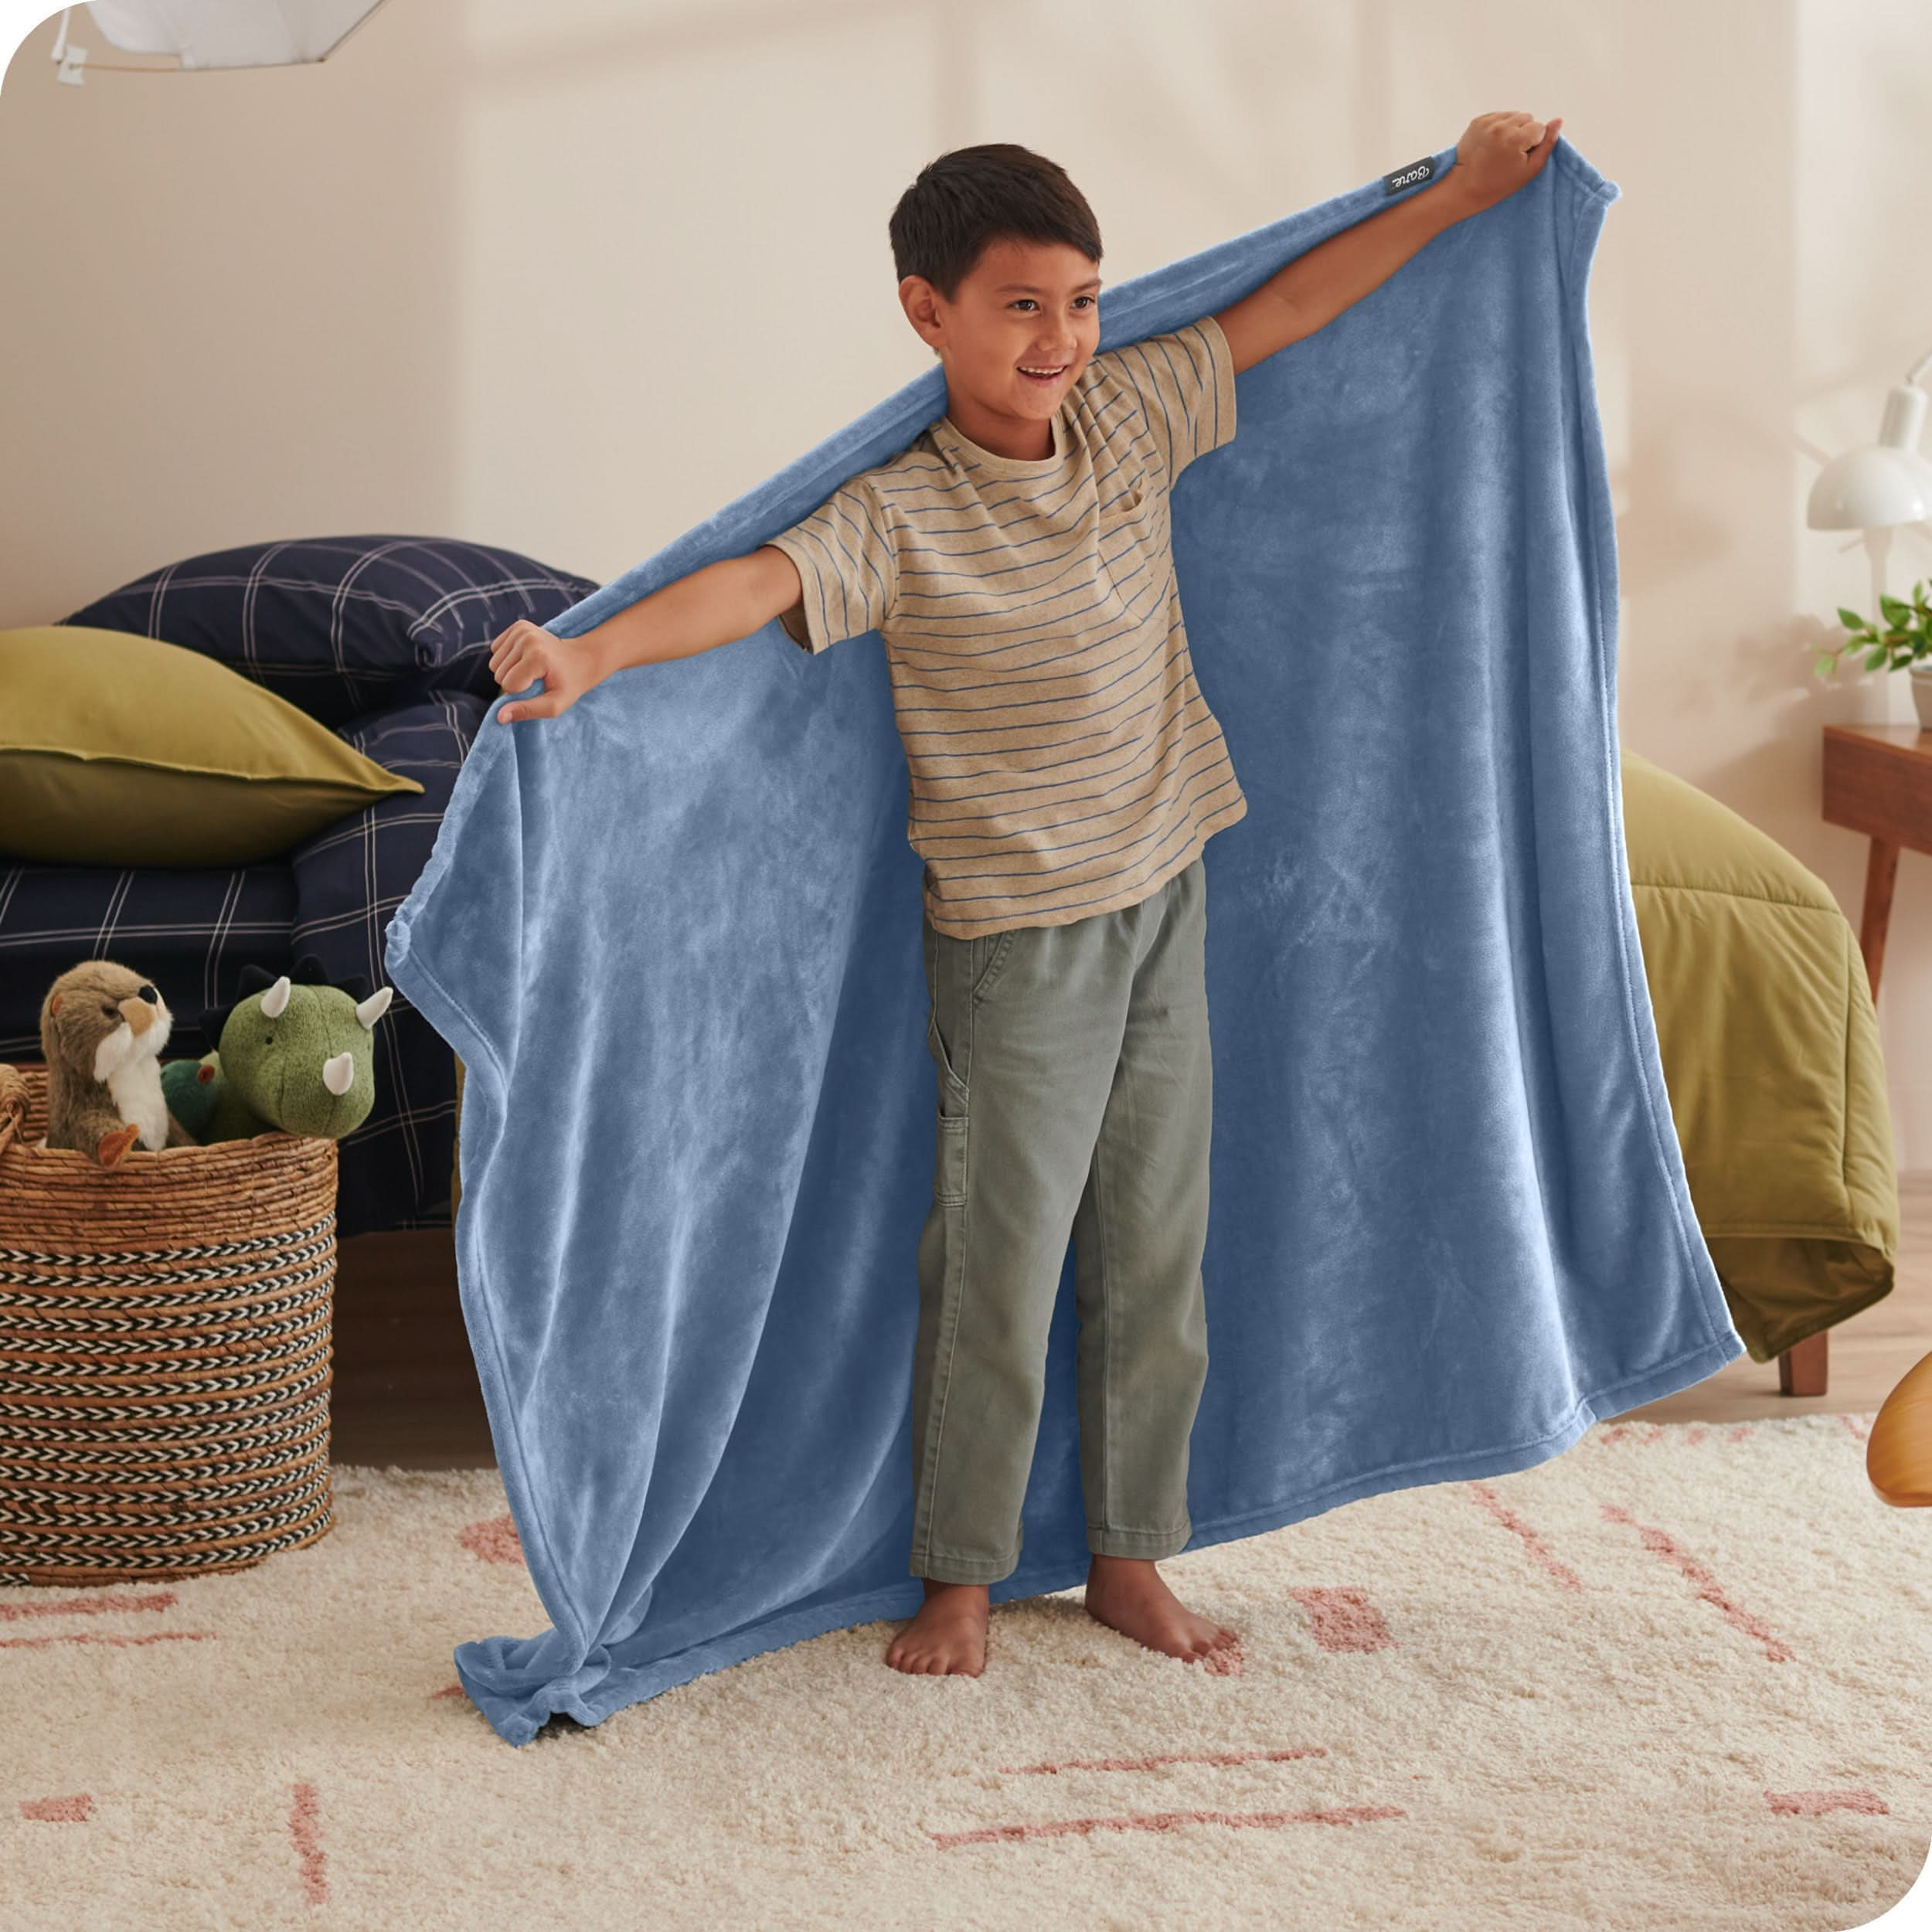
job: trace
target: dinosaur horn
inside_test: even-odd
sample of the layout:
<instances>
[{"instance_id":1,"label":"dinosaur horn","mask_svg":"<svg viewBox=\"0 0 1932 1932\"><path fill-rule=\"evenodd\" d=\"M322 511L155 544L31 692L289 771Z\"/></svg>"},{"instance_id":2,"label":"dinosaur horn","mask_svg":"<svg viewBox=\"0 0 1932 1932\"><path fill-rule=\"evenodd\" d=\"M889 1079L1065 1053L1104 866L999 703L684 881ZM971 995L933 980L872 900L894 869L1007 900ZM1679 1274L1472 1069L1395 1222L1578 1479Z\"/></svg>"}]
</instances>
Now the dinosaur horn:
<instances>
[{"instance_id":1,"label":"dinosaur horn","mask_svg":"<svg viewBox=\"0 0 1932 1932\"><path fill-rule=\"evenodd\" d=\"M393 997L393 987L385 985L368 998L359 1003L355 1009L358 1019L365 1029L372 1030L376 1022L387 1009Z\"/></svg>"},{"instance_id":2,"label":"dinosaur horn","mask_svg":"<svg viewBox=\"0 0 1932 1932\"><path fill-rule=\"evenodd\" d=\"M283 975L261 995L261 1010L266 1016L272 1018L279 1016L287 1007L291 994L291 983L288 975Z\"/></svg>"}]
</instances>

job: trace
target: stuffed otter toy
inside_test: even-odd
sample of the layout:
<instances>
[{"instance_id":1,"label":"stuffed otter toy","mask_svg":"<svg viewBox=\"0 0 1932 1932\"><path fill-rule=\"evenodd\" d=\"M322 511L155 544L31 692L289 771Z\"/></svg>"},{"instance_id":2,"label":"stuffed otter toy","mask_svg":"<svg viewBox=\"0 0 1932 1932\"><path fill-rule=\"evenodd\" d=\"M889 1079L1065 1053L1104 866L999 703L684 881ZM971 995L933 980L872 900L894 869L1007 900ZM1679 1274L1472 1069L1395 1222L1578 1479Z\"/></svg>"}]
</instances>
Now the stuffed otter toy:
<instances>
[{"instance_id":1,"label":"stuffed otter toy","mask_svg":"<svg viewBox=\"0 0 1932 1932\"><path fill-rule=\"evenodd\" d=\"M115 1168L136 1141L151 1151L195 1141L172 1114L162 1094L158 1056L172 1031L172 1015L152 981L114 961L93 958L70 968L54 981L41 1007L39 1036L47 1070L47 1129L43 1145L83 1151L106 1169Z\"/></svg>"}]
</instances>

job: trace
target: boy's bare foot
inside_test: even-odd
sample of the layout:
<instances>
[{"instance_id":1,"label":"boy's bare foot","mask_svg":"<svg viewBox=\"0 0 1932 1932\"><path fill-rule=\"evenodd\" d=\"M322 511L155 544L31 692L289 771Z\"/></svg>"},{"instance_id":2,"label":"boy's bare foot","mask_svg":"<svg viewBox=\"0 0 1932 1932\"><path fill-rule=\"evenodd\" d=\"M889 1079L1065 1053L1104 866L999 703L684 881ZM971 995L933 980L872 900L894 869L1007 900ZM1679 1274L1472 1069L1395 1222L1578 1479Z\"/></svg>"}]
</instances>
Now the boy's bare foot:
<instances>
[{"instance_id":1,"label":"boy's bare foot","mask_svg":"<svg viewBox=\"0 0 1932 1932\"><path fill-rule=\"evenodd\" d=\"M981 1674L985 1665L989 1591L985 1585L945 1582L924 1578L926 1599L918 1611L887 1648L885 1660L889 1665L911 1674Z\"/></svg>"},{"instance_id":2,"label":"boy's bare foot","mask_svg":"<svg viewBox=\"0 0 1932 1932\"><path fill-rule=\"evenodd\" d=\"M1192 1661L1238 1645L1236 1634L1188 1609L1175 1597L1152 1560L1093 1554L1085 1594L1085 1607L1098 1621L1155 1650Z\"/></svg>"}]
</instances>

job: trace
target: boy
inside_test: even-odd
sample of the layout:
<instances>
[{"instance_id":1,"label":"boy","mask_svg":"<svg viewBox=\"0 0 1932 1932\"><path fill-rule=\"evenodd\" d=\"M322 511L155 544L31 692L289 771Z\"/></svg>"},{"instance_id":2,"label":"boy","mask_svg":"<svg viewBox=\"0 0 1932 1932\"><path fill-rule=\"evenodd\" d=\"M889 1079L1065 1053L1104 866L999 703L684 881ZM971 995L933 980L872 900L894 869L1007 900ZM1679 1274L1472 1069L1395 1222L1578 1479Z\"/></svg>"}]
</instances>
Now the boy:
<instances>
[{"instance_id":1,"label":"boy","mask_svg":"<svg viewBox=\"0 0 1932 1932\"><path fill-rule=\"evenodd\" d=\"M1168 545L1168 492L1186 463L1233 437L1236 374L1332 320L1452 223L1502 199L1540 170L1562 123L1498 112L1472 121L1445 179L1310 249L1241 301L1172 332L1097 355L1100 234L1086 200L1058 166L1011 143L956 150L923 169L889 223L903 312L945 367L948 409L899 454L845 482L813 513L753 553L695 570L571 640L519 622L495 641L490 668L504 690L545 689L498 709L502 721L553 716L615 669L688 655L748 635L775 618L808 651L876 629L884 640L910 778L910 841L924 859L922 927L939 1105L934 1199L920 1237L913 1420L916 1503L911 1564L926 1600L885 1653L903 1672L978 1674L984 1666L988 1585L1012 1572L1042 1400L1046 1332L1070 1233L1075 1241L1081 1476L1092 1557L1085 1606L1098 1620L1164 1653L1196 1660L1237 1640L1175 1599L1156 1566L1188 1543L1187 1451L1207 1361L1202 1277L1211 1106L1202 848L1247 808L1190 664Z\"/></svg>"}]
</instances>

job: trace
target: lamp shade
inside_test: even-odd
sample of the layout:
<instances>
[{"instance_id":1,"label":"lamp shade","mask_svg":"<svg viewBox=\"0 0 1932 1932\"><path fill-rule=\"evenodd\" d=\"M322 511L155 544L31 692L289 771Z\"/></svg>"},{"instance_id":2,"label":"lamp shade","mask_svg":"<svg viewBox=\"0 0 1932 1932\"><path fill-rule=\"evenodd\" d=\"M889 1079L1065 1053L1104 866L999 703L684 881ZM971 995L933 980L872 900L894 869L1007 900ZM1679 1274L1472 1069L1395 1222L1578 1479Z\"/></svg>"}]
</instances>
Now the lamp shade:
<instances>
[{"instance_id":1,"label":"lamp shade","mask_svg":"<svg viewBox=\"0 0 1932 1932\"><path fill-rule=\"evenodd\" d=\"M1807 524L1815 529L1876 529L1932 518L1932 464L1914 452L1869 445L1835 457L1815 479L1808 498Z\"/></svg>"},{"instance_id":2,"label":"lamp shade","mask_svg":"<svg viewBox=\"0 0 1932 1932\"><path fill-rule=\"evenodd\" d=\"M100 32L123 51L177 56L185 69L233 68L316 62L325 58L382 0L90 0L90 12Z\"/></svg>"},{"instance_id":3,"label":"lamp shade","mask_svg":"<svg viewBox=\"0 0 1932 1932\"><path fill-rule=\"evenodd\" d=\"M1932 465L1917 447L1925 414L1926 393L1910 380L1889 390L1879 442L1844 453L1828 463L1815 481L1808 502L1807 525L1815 529L1876 529L1932 518Z\"/></svg>"}]
</instances>

